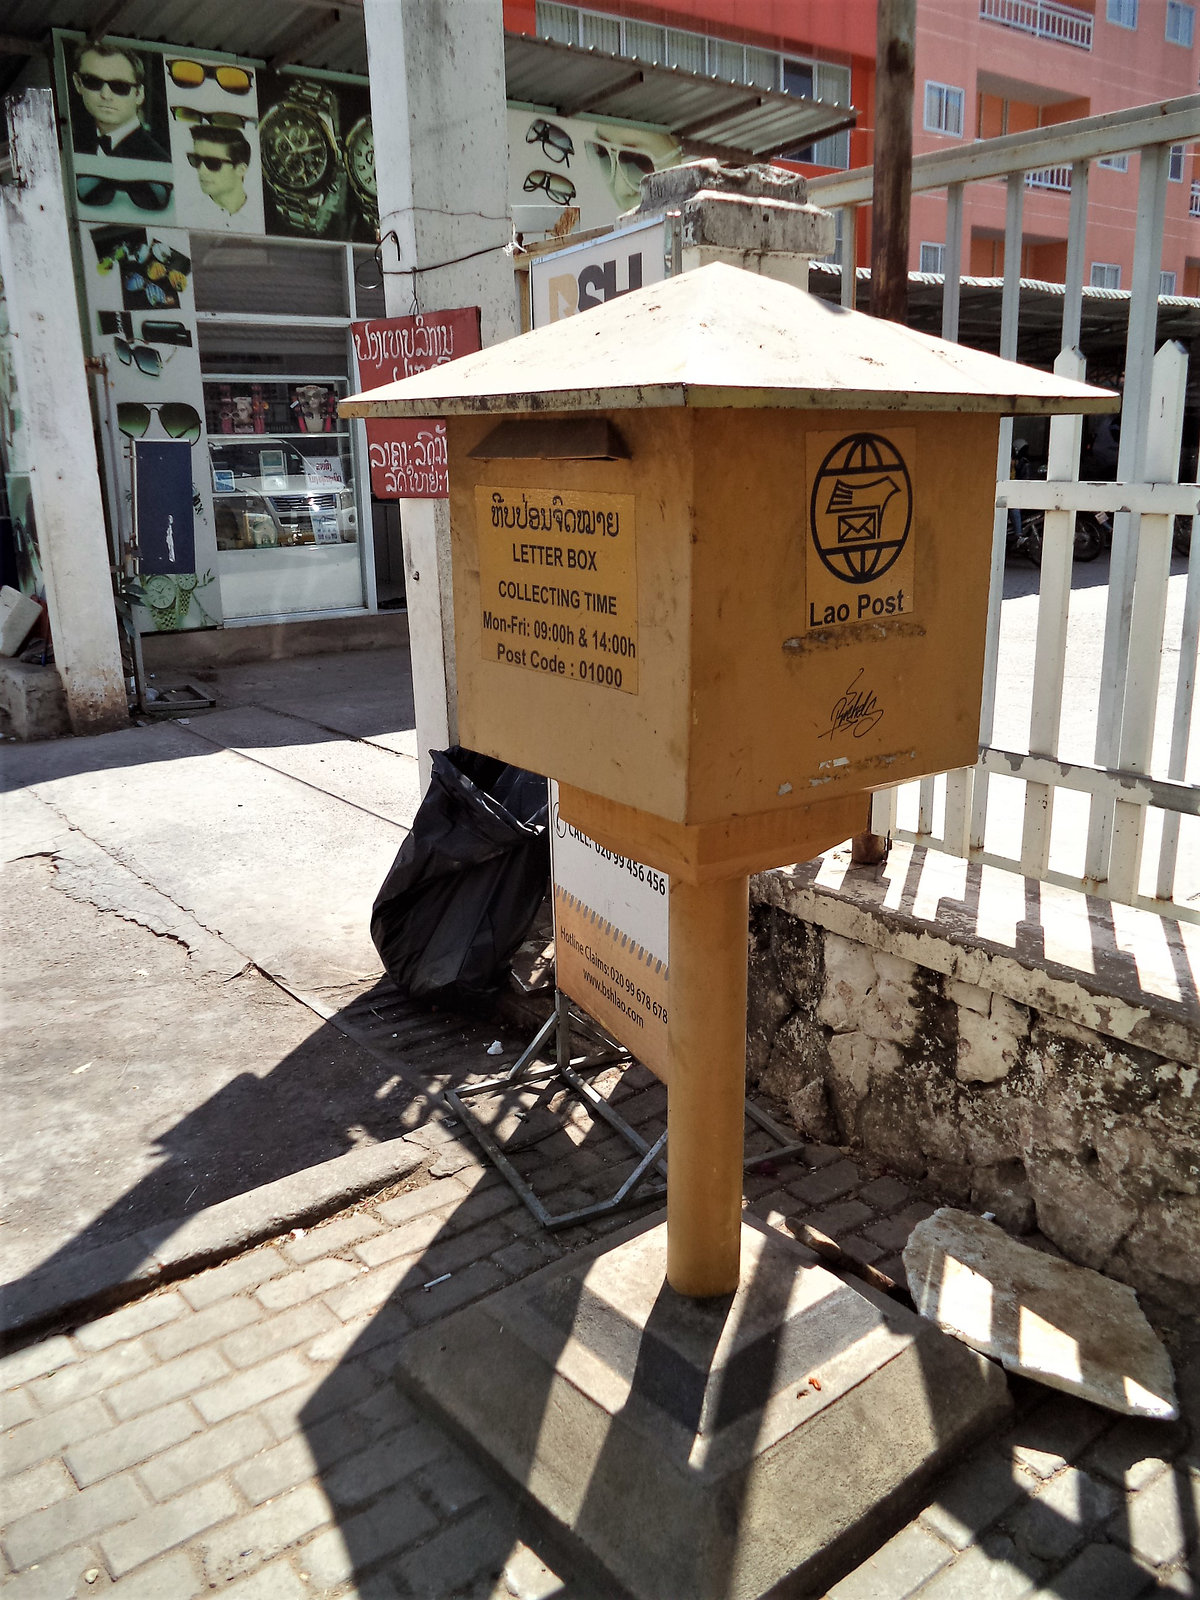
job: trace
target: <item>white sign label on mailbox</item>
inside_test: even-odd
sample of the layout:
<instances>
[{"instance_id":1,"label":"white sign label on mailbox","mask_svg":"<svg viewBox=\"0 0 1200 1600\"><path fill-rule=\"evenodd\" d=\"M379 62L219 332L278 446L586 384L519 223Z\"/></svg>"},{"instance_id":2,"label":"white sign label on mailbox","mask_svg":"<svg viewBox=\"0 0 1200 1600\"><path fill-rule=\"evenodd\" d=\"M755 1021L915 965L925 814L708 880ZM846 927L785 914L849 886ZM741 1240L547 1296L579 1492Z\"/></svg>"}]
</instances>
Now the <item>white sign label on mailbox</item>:
<instances>
[{"instance_id":1,"label":"white sign label on mailbox","mask_svg":"<svg viewBox=\"0 0 1200 1600\"><path fill-rule=\"evenodd\" d=\"M530 263L531 326L537 328L604 303L645 285L662 281L666 275L665 260L666 220L658 218L567 249L533 257Z\"/></svg>"},{"instance_id":2,"label":"white sign label on mailbox","mask_svg":"<svg viewBox=\"0 0 1200 1600\"><path fill-rule=\"evenodd\" d=\"M661 1078L666 1075L669 879L665 874L605 848L559 817L557 783L551 782L550 791L556 974L557 986Z\"/></svg>"}]
</instances>

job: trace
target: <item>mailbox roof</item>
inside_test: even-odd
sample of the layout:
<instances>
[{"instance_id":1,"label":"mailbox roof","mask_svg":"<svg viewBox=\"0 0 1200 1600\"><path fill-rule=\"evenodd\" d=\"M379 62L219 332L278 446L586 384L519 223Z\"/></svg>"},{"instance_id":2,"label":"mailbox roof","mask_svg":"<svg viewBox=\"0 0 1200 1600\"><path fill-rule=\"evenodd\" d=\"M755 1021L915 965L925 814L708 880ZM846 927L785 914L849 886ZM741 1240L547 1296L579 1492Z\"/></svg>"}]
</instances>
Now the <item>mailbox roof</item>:
<instances>
[{"instance_id":1,"label":"mailbox roof","mask_svg":"<svg viewBox=\"0 0 1200 1600\"><path fill-rule=\"evenodd\" d=\"M1112 411L1120 404L1115 394L836 306L781 281L719 263L680 274L502 343L343 401L343 415L372 418L499 413L628 409L652 406L756 407L1034 413Z\"/></svg>"}]
</instances>

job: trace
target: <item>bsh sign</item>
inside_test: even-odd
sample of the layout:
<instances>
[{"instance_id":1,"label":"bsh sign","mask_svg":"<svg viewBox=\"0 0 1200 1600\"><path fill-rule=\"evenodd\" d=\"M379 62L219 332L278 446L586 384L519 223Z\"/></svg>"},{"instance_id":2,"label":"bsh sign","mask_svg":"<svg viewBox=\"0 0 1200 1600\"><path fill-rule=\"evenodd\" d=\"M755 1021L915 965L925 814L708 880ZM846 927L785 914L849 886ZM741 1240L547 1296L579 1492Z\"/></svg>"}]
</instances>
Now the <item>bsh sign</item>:
<instances>
[{"instance_id":1,"label":"bsh sign","mask_svg":"<svg viewBox=\"0 0 1200 1600\"><path fill-rule=\"evenodd\" d=\"M530 264L531 325L538 328L603 304L644 285L662 281L665 276L665 222L661 217L555 253L534 257Z\"/></svg>"}]
</instances>

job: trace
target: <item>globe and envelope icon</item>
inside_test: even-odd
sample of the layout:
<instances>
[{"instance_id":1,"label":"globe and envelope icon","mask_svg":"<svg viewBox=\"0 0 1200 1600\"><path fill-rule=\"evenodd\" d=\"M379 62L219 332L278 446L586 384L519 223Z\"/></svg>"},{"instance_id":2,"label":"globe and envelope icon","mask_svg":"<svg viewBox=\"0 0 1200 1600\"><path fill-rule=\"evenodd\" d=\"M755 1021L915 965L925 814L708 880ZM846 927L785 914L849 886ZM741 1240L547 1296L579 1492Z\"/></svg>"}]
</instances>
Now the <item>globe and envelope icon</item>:
<instances>
[{"instance_id":1,"label":"globe and envelope icon","mask_svg":"<svg viewBox=\"0 0 1200 1600\"><path fill-rule=\"evenodd\" d=\"M912 493L907 467L894 444L879 434L859 433L842 439L828 452L816 475L811 500L812 537L823 564L837 578L857 585L881 577L894 564L906 542L911 521Z\"/></svg>"}]
</instances>

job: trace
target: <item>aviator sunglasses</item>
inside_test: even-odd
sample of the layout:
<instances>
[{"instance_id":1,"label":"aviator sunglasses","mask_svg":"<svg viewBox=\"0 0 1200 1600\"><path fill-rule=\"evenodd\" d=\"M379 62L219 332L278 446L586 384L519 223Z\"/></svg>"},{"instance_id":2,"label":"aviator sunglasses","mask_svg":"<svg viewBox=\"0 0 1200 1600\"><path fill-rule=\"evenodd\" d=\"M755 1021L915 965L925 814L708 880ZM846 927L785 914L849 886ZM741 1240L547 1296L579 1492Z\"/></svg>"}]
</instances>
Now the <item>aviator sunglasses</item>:
<instances>
[{"instance_id":1,"label":"aviator sunglasses","mask_svg":"<svg viewBox=\"0 0 1200 1600\"><path fill-rule=\"evenodd\" d=\"M201 422L197 411L189 404L178 402L151 404L140 402L124 402L117 406L118 427L122 433L135 440L143 438L149 427L153 416L156 412L163 429L171 439L182 440L192 445L200 436Z\"/></svg>"},{"instance_id":2,"label":"aviator sunglasses","mask_svg":"<svg viewBox=\"0 0 1200 1600\"><path fill-rule=\"evenodd\" d=\"M115 95L124 98L132 94L139 85L133 80L107 78L91 73L76 73L75 76L82 87L92 93L98 93L107 88Z\"/></svg>"},{"instance_id":3,"label":"aviator sunglasses","mask_svg":"<svg viewBox=\"0 0 1200 1600\"><path fill-rule=\"evenodd\" d=\"M182 105L172 105L170 109L173 119L188 125L203 124L215 126L242 129L256 121L254 117L234 112L201 110Z\"/></svg>"},{"instance_id":4,"label":"aviator sunglasses","mask_svg":"<svg viewBox=\"0 0 1200 1600\"><path fill-rule=\"evenodd\" d=\"M188 59L174 59L166 63L172 81L180 88L200 88L210 77L226 92L239 95L249 93L253 83L252 74L243 68L222 64L203 63Z\"/></svg>"},{"instance_id":5,"label":"aviator sunglasses","mask_svg":"<svg viewBox=\"0 0 1200 1600\"><path fill-rule=\"evenodd\" d=\"M170 205L173 191L172 183L155 180L125 180L90 174L79 174L76 180L77 198L82 205L99 208L109 206L121 192L135 208L146 211L163 211Z\"/></svg>"},{"instance_id":6,"label":"aviator sunglasses","mask_svg":"<svg viewBox=\"0 0 1200 1600\"><path fill-rule=\"evenodd\" d=\"M568 132L559 126L544 119L536 119L527 130L526 143L540 143L547 158L568 166L570 157L574 152L573 142Z\"/></svg>"},{"instance_id":7,"label":"aviator sunglasses","mask_svg":"<svg viewBox=\"0 0 1200 1600\"><path fill-rule=\"evenodd\" d=\"M573 182L564 175L541 170L530 171L524 179L523 188L525 192L530 193L543 189L551 201L561 205L566 205L575 197L576 188Z\"/></svg>"}]
</instances>

